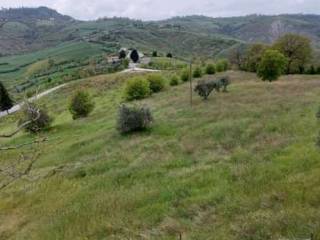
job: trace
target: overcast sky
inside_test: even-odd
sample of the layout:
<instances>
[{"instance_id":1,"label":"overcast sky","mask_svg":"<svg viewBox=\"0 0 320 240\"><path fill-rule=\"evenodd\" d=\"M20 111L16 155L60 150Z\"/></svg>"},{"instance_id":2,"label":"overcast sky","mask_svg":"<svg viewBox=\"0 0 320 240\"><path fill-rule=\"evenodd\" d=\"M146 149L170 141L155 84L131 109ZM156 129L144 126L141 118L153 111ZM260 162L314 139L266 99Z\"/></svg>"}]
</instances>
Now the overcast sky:
<instances>
[{"instance_id":1,"label":"overcast sky","mask_svg":"<svg viewBox=\"0 0 320 240\"><path fill-rule=\"evenodd\" d=\"M56 9L60 12L81 20L95 19L101 17L111 17L115 16L149 20L156 20L168 18L174 16L182 16L186 15L199 14L216 17L229 16L237 16L257 13L258 14L302 13L311 13L320 14L320 0L0 0L0 7L26 7L45 6Z\"/></svg>"}]
</instances>

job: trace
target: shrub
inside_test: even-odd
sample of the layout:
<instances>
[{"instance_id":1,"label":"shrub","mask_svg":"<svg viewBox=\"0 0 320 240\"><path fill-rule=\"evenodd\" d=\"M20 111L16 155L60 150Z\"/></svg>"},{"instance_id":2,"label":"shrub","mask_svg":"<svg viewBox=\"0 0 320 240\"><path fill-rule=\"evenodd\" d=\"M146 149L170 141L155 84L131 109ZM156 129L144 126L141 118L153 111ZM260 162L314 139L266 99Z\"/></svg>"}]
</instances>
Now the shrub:
<instances>
[{"instance_id":1,"label":"shrub","mask_svg":"<svg viewBox=\"0 0 320 240\"><path fill-rule=\"evenodd\" d=\"M187 69L186 69L182 71L181 76L181 80L184 82L189 81L190 75L190 71Z\"/></svg>"},{"instance_id":2,"label":"shrub","mask_svg":"<svg viewBox=\"0 0 320 240\"><path fill-rule=\"evenodd\" d=\"M126 55L126 51L123 49L122 48L119 52L119 59L125 59L127 54Z\"/></svg>"},{"instance_id":3,"label":"shrub","mask_svg":"<svg viewBox=\"0 0 320 240\"><path fill-rule=\"evenodd\" d=\"M179 83L179 78L175 75L173 75L170 80L170 85L173 86L177 86Z\"/></svg>"},{"instance_id":4,"label":"shrub","mask_svg":"<svg viewBox=\"0 0 320 240\"><path fill-rule=\"evenodd\" d=\"M284 73L286 65L287 65L287 60L285 56L283 54L276 50L266 50L262 57L261 63L259 64L258 71L257 73L259 77L261 77L264 82L266 80L271 82L272 81L276 80Z\"/></svg>"},{"instance_id":5,"label":"shrub","mask_svg":"<svg viewBox=\"0 0 320 240\"><path fill-rule=\"evenodd\" d=\"M92 111L94 108L94 103L88 92L80 90L75 93L76 94L72 97L69 109L72 115L73 119L83 118L88 116Z\"/></svg>"},{"instance_id":6,"label":"shrub","mask_svg":"<svg viewBox=\"0 0 320 240\"><path fill-rule=\"evenodd\" d=\"M172 58L173 57L172 53L167 53L166 57L168 58Z\"/></svg>"},{"instance_id":7,"label":"shrub","mask_svg":"<svg viewBox=\"0 0 320 240\"><path fill-rule=\"evenodd\" d=\"M147 77L148 83L149 81L151 91L154 93L160 92L160 91L164 89L165 85L165 80L162 76L157 74L152 74L154 75L150 75Z\"/></svg>"},{"instance_id":8,"label":"shrub","mask_svg":"<svg viewBox=\"0 0 320 240\"><path fill-rule=\"evenodd\" d=\"M194 71L193 72L193 76L194 78L198 78L202 77L202 71L200 67L196 67Z\"/></svg>"},{"instance_id":9,"label":"shrub","mask_svg":"<svg viewBox=\"0 0 320 240\"><path fill-rule=\"evenodd\" d=\"M216 64L216 71L219 72L227 71L229 67L229 64L227 60L226 59L223 59L219 60Z\"/></svg>"},{"instance_id":10,"label":"shrub","mask_svg":"<svg viewBox=\"0 0 320 240\"><path fill-rule=\"evenodd\" d=\"M211 75L215 74L216 71L215 66L214 64L208 64L206 67L206 74Z\"/></svg>"},{"instance_id":11,"label":"shrub","mask_svg":"<svg viewBox=\"0 0 320 240\"><path fill-rule=\"evenodd\" d=\"M124 134L136 131L140 131L144 130L149 127L153 120L151 112L149 108L144 106L142 107L135 106L131 107L129 107L125 105L121 105L119 109L119 113L118 117L117 126L118 131L122 134Z\"/></svg>"},{"instance_id":12,"label":"shrub","mask_svg":"<svg viewBox=\"0 0 320 240\"><path fill-rule=\"evenodd\" d=\"M26 103L24 107L22 112L22 116L19 121L19 125L20 125L26 122L31 121L25 128L25 130L32 133L36 133L45 130L47 130L50 126L53 120L48 114L46 110L42 109L41 109L34 104L28 103Z\"/></svg>"},{"instance_id":13,"label":"shrub","mask_svg":"<svg viewBox=\"0 0 320 240\"><path fill-rule=\"evenodd\" d=\"M152 53L152 57L157 57L158 55L157 51L153 51Z\"/></svg>"},{"instance_id":14,"label":"shrub","mask_svg":"<svg viewBox=\"0 0 320 240\"><path fill-rule=\"evenodd\" d=\"M146 79L139 77L141 78L133 78L127 81L127 83L125 89L125 96L128 101L137 100L145 98L151 95L150 83Z\"/></svg>"}]
</instances>

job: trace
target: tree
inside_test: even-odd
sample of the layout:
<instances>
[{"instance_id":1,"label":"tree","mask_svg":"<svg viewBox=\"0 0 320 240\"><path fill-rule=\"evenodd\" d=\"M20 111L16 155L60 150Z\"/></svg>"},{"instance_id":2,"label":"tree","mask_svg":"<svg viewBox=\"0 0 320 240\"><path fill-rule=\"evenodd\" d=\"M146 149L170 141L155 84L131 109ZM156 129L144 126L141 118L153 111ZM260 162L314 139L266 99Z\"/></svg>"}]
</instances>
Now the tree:
<instances>
[{"instance_id":1,"label":"tree","mask_svg":"<svg viewBox=\"0 0 320 240\"><path fill-rule=\"evenodd\" d=\"M119 51L119 59L125 59L126 57L126 51L123 49Z\"/></svg>"},{"instance_id":2,"label":"tree","mask_svg":"<svg viewBox=\"0 0 320 240\"><path fill-rule=\"evenodd\" d=\"M215 66L214 64L208 64L206 67L206 74L211 75L215 74L216 71Z\"/></svg>"},{"instance_id":3,"label":"tree","mask_svg":"<svg viewBox=\"0 0 320 240\"><path fill-rule=\"evenodd\" d=\"M246 56L247 46L244 44L241 44L237 45L230 50L228 55L228 59L231 64L237 66L238 69L242 70L244 69L245 71Z\"/></svg>"},{"instance_id":4,"label":"tree","mask_svg":"<svg viewBox=\"0 0 320 240\"><path fill-rule=\"evenodd\" d=\"M74 120L76 119L83 118L87 117L93 110L95 105L91 97L88 92L82 90L78 90L72 98L69 106L69 110Z\"/></svg>"},{"instance_id":5,"label":"tree","mask_svg":"<svg viewBox=\"0 0 320 240\"><path fill-rule=\"evenodd\" d=\"M257 43L258 44L254 44L249 47L246 53L246 58L245 69L248 71L253 72L257 72L259 64L261 61L263 53L267 50L268 47L267 46L263 44Z\"/></svg>"},{"instance_id":6,"label":"tree","mask_svg":"<svg viewBox=\"0 0 320 240\"><path fill-rule=\"evenodd\" d=\"M173 57L172 53L169 53L165 56L168 58L172 58Z\"/></svg>"},{"instance_id":7,"label":"tree","mask_svg":"<svg viewBox=\"0 0 320 240\"><path fill-rule=\"evenodd\" d=\"M285 68L287 64L287 60L285 56L283 54L276 50L266 50L262 57L262 59L259 65L257 73L259 77L261 77L263 81L270 81L270 82L278 79L285 70Z\"/></svg>"},{"instance_id":8,"label":"tree","mask_svg":"<svg viewBox=\"0 0 320 240\"><path fill-rule=\"evenodd\" d=\"M299 68L307 63L310 59L312 54L311 41L306 37L295 34L287 34L277 40L274 45L273 48L277 50L281 53L288 59L286 67L286 73L288 74L295 73L299 72Z\"/></svg>"},{"instance_id":9,"label":"tree","mask_svg":"<svg viewBox=\"0 0 320 240\"><path fill-rule=\"evenodd\" d=\"M152 57L157 57L158 55L157 51L153 51L152 53Z\"/></svg>"},{"instance_id":10,"label":"tree","mask_svg":"<svg viewBox=\"0 0 320 240\"><path fill-rule=\"evenodd\" d=\"M136 63L139 61L139 54L137 50L135 49L131 51L130 57L133 62Z\"/></svg>"},{"instance_id":11,"label":"tree","mask_svg":"<svg viewBox=\"0 0 320 240\"><path fill-rule=\"evenodd\" d=\"M202 76L202 69L200 67L196 67L194 71L193 72L193 77L196 78L201 78Z\"/></svg>"},{"instance_id":12,"label":"tree","mask_svg":"<svg viewBox=\"0 0 320 240\"><path fill-rule=\"evenodd\" d=\"M6 111L8 112L13 106L13 101L10 97L6 89L2 83L1 81L0 84L0 110L2 111Z\"/></svg>"}]
</instances>

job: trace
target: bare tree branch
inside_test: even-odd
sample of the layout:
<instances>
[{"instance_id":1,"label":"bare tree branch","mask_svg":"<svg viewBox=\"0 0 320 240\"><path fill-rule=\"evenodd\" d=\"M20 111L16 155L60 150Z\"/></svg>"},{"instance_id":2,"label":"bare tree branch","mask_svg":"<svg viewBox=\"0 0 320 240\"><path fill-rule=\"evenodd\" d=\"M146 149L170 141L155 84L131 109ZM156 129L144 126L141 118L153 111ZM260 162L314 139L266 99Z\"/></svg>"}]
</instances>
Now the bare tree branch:
<instances>
[{"instance_id":1,"label":"bare tree branch","mask_svg":"<svg viewBox=\"0 0 320 240\"><path fill-rule=\"evenodd\" d=\"M22 130L27 126L36 121L41 117L40 109L37 109L36 113L36 117L35 118L25 122L18 126L18 128L11 133L7 134L0 134L0 138L10 138L17 134L18 133ZM32 110L32 109L28 104L28 108L31 112Z\"/></svg>"}]
</instances>

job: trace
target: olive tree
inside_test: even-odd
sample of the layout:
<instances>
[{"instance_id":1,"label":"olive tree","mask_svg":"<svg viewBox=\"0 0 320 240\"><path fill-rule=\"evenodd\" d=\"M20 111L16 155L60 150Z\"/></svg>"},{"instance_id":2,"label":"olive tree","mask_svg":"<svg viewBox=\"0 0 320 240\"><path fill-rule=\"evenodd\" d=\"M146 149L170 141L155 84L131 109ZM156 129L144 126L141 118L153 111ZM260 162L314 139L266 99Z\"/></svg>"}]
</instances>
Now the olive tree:
<instances>
[{"instance_id":1,"label":"olive tree","mask_svg":"<svg viewBox=\"0 0 320 240\"><path fill-rule=\"evenodd\" d=\"M285 69L287 63L287 59L286 58L283 54L276 50L267 50L262 56L262 58L260 64L259 64L257 73L259 77L261 77L263 81L269 81L269 82L277 80L283 73Z\"/></svg>"}]
</instances>

